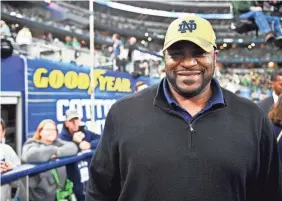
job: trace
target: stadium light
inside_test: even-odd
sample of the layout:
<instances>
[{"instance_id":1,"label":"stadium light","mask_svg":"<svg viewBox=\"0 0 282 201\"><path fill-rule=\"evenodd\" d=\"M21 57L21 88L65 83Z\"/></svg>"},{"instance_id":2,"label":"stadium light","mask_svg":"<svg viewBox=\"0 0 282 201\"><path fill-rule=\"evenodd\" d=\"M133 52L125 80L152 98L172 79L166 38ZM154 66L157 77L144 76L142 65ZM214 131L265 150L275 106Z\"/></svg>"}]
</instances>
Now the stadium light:
<instances>
[{"instance_id":1,"label":"stadium light","mask_svg":"<svg viewBox=\"0 0 282 201\"><path fill-rule=\"evenodd\" d=\"M147 37L150 35L146 32L145 35Z\"/></svg>"},{"instance_id":2,"label":"stadium light","mask_svg":"<svg viewBox=\"0 0 282 201\"><path fill-rule=\"evenodd\" d=\"M268 67L270 68L274 68L275 67L275 63L271 61L271 62L268 63Z\"/></svg>"},{"instance_id":3,"label":"stadium light","mask_svg":"<svg viewBox=\"0 0 282 201\"><path fill-rule=\"evenodd\" d=\"M149 36L148 41L152 41L152 38L150 37Z\"/></svg>"},{"instance_id":4,"label":"stadium light","mask_svg":"<svg viewBox=\"0 0 282 201\"><path fill-rule=\"evenodd\" d=\"M44 0L45 3L50 4L53 2L50 0Z\"/></svg>"},{"instance_id":5,"label":"stadium light","mask_svg":"<svg viewBox=\"0 0 282 201\"><path fill-rule=\"evenodd\" d=\"M252 43L251 46L255 47L255 43Z\"/></svg>"}]
</instances>

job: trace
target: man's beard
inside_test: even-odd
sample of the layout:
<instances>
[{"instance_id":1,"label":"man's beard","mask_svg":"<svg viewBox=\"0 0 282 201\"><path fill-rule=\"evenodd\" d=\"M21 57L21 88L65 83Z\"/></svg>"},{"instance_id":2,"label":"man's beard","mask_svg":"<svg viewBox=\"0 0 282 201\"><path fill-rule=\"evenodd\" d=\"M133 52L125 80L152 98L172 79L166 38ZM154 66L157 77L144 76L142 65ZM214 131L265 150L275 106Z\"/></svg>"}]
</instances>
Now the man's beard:
<instances>
[{"instance_id":1,"label":"man's beard","mask_svg":"<svg viewBox=\"0 0 282 201\"><path fill-rule=\"evenodd\" d=\"M177 86L176 77L176 75L175 74L171 75L166 70L166 77L170 85L176 93L187 99L193 98L194 97L202 93L205 88L211 81L213 77L214 72L214 68L213 71L210 75L206 75L205 77L205 71L203 71L201 72L202 82L200 87L194 90L189 91L185 91L181 89L181 88ZM185 81L184 82L185 84Z\"/></svg>"}]
</instances>

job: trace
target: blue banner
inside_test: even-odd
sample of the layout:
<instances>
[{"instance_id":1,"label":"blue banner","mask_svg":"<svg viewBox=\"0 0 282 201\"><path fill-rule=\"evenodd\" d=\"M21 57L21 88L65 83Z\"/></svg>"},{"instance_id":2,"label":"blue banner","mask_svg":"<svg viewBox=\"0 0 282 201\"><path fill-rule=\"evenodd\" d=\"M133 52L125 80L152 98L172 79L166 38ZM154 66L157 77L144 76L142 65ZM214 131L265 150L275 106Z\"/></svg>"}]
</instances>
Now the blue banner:
<instances>
[{"instance_id":1,"label":"blue banner","mask_svg":"<svg viewBox=\"0 0 282 201\"><path fill-rule=\"evenodd\" d=\"M24 61L21 57L17 56L11 56L5 59L1 59L1 91L18 91L23 92L25 89L25 82L24 69L25 71Z\"/></svg>"},{"instance_id":2,"label":"blue banner","mask_svg":"<svg viewBox=\"0 0 282 201\"><path fill-rule=\"evenodd\" d=\"M143 84L142 87L151 85L159 82L159 79L154 79L147 77L141 77L135 78L131 75L127 73L99 69L95 69L93 73L95 90L94 93L95 98L94 101L95 109L92 111L91 93L92 95L91 75L90 68L76 66L72 64L66 64L57 62L53 62L48 60L39 59L37 60L27 60L28 71L28 111L27 138L33 135L39 123L45 119L53 119L58 125L59 131L62 127L63 123L66 119L65 114L66 110L71 109L76 109L82 117L82 123L99 135L102 133L107 113L114 102L124 96L134 93L136 85ZM93 129L91 126L91 116L95 114L95 124Z\"/></svg>"}]
</instances>

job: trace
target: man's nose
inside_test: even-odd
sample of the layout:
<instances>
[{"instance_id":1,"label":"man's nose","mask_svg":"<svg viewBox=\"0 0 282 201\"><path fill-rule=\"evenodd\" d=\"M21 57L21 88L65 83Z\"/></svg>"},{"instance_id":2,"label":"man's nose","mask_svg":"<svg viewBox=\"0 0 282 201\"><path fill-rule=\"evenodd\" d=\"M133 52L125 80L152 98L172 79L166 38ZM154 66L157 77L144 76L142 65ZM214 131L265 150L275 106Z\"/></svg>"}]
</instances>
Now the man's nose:
<instances>
[{"instance_id":1,"label":"man's nose","mask_svg":"<svg viewBox=\"0 0 282 201\"><path fill-rule=\"evenodd\" d=\"M181 62L181 66L185 67L189 67L197 65L197 61L194 57L186 55L185 56Z\"/></svg>"}]
</instances>

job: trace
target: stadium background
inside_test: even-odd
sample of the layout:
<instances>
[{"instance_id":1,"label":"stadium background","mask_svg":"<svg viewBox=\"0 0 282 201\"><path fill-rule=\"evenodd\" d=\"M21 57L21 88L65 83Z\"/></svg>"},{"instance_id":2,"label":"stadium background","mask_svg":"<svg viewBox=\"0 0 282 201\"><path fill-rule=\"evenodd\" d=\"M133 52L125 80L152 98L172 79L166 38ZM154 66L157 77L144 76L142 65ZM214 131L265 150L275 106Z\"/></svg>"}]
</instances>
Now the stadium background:
<instances>
[{"instance_id":1,"label":"stadium background","mask_svg":"<svg viewBox=\"0 0 282 201\"><path fill-rule=\"evenodd\" d=\"M237 94L250 99L256 102L271 94L270 74L274 70L282 67L282 49L265 44L263 34L257 30L240 33L236 29L236 23L233 18L231 1L188 1L178 2L154 0L150 1L94 1L94 66L91 59L90 46L89 1L45 1L1 1L1 30L5 29L7 34L1 31L1 52L2 56L1 67L1 115L8 125L6 143L10 144L20 156L21 146L27 136L34 131L40 119L35 119L26 112L25 103L28 99L40 99L39 96L24 95L25 88L23 83L28 82L28 89L32 92L38 92L31 83L33 78L24 77L24 70L18 66L18 61L6 65L10 71L18 71L22 75L21 80L13 80L13 76L4 77L2 65L10 58L4 58L5 53L9 54L10 47L3 41L8 41L13 48L13 55L18 56L22 55L29 59L29 66L47 65L47 69L51 70L56 67L64 72L71 71L88 73L91 67L111 72L104 75L129 79L131 83L138 84L141 80L149 85L155 83L164 76L164 64L162 50L165 33L169 23L177 17L188 14L197 14L209 20L214 28L217 38L217 46L220 51L215 76L222 86ZM107 100L107 105L103 105L100 110L102 115L96 114L95 118L102 122L98 124L102 129L106 111L112 103L112 99L117 99L126 94L105 92L101 90L95 91L98 98L95 103L102 105L101 100ZM113 55L113 34L118 34L125 48L120 57L123 72L116 68ZM16 91L21 91L20 95L22 99L17 99L17 104L8 104L12 99L4 99L4 92L8 90L14 87ZM61 123L56 112L48 114L50 118L57 118L57 123ZM129 50L134 50L131 62L128 56ZM281 9L274 14L282 18ZM41 111L41 116L47 117L43 110L39 110L38 115ZM83 93L84 98L89 99L91 95ZM30 108L38 109L38 105L30 105ZM90 117L86 117L84 121L90 121ZM137 42L134 45L130 44L132 40ZM48 87L47 92L54 93ZM127 68L130 63L133 68ZM57 107L53 105L49 107Z\"/></svg>"},{"instance_id":2,"label":"stadium background","mask_svg":"<svg viewBox=\"0 0 282 201\"><path fill-rule=\"evenodd\" d=\"M119 34L127 49L130 37L135 37L137 42L134 48L138 50L134 57L135 72L146 76L157 77L162 77L164 65L161 51L165 33L169 23L180 13L196 13L208 19L214 27L217 37L217 43L220 54L217 65L219 70L217 75L225 75L219 78L223 86L232 83L232 86L227 86L231 91L245 90L251 88L255 92L248 98L260 99L261 90L263 97L268 91L269 87L267 72L275 67L281 67L282 59L281 49L265 45L263 35L258 31L251 31L244 33L239 33L234 30L234 23L232 15L231 1L221 1L172 2L164 2L156 0L148 2L144 1L95 1L94 6L95 41L95 66L111 66L112 36L115 33ZM66 62L75 62L78 66L83 65L90 66L89 47L89 1L36 1L32 2L22 1L12 1L10 2L1 2L1 16L10 28L12 35L15 39L17 34L24 26L29 28L32 36L32 41L29 45L28 52L29 56L45 58ZM19 48L15 42L14 47L14 53L22 53L27 49ZM128 59L126 50L123 56L124 60Z\"/></svg>"}]
</instances>

